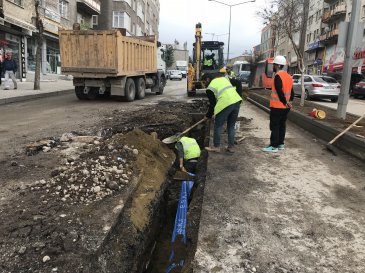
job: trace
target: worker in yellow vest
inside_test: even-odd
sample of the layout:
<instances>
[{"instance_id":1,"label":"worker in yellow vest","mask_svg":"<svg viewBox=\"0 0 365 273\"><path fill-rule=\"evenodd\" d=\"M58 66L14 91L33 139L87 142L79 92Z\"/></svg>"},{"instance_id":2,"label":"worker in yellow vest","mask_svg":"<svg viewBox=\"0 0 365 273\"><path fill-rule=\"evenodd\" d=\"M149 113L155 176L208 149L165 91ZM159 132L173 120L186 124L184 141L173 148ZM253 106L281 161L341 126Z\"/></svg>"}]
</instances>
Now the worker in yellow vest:
<instances>
[{"instance_id":1,"label":"worker in yellow vest","mask_svg":"<svg viewBox=\"0 0 365 273\"><path fill-rule=\"evenodd\" d=\"M213 152L221 152L221 133L224 123L227 122L228 143L227 152L234 153L235 131L235 125L239 112L240 104L242 100L228 79L220 73L216 73L215 75L205 74L204 79L208 85L206 92L209 100L209 108L205 118L208 119L214 115L214 124L213 147L206 147L206 150Z\"/></svg>"},{"instance_id":2,"label":"worker in yellow vest","mask_svg":"<svg viewBox=\"0 0 365 273\"><path fill-rule=\"evenodd\" d=\"M275 56L273 63L273 69L275 73L270 99L270 128L271 132L270 141L270 145L262 149L267 152L272 152L276 153L280 150L284 150L285 146L284 143L286 131L286 124L287 116L292 106L290 102L294 98L293 87L293 81L291 76L285 71L283 69L287 64L285 56Z\"/></svg>"},{"instance_id":3,"label":"worker in yellow vest","mask_svg":"<svg viewBox=\"0 0 365 273\"><path fill-rule=\"evenodd\" d=\"M187 172L194 173L196 172L196 168L201 152L201 150L197 142L194 138L190 138L184 136L179 139L175 145L176 150L177 150L179 165L180 170L183 171Z\"/></svg>"},{"instance_id":4,"label":"worker in yellow vest","mask_svg":"<svg viewBox=\"0 0 365 273\"><path fill-rule=\"evenodd\" d=\"M226 66L226 70L227 76L229 79L236 79L235 73L234 73L232 69L233 69L233 66L231 64L227 64Z\"/></svg>"}]
</instances>

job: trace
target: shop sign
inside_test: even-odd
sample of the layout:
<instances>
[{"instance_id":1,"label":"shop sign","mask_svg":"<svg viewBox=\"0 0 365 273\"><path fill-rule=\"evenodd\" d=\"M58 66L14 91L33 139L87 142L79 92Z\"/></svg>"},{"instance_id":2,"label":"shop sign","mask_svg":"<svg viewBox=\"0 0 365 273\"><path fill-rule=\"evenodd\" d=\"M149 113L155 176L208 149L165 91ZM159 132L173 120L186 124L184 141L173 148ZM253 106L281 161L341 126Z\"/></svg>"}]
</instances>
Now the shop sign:
<instances>
[{"instance_id":1,"label":"shop sign","mask_svg":"<svg viewBox=\"0 0 365 273\"><path fill-rule=\"evenodd\" d=\"M353 57L353 59L354 59L356 60L365 58L365 49L363 50L355 50Z\"/></svg>"},{"instance_id":2,"label":"shop sign","mask_svg":"<svg viewBox=\"0 0 365 273\"><path fill-rule=\"evenodd\" d=\"M306 50L310 51L308 50L313 50L319 48L320 46L320 42L318 41L311 43L308 45L308 49Z\"/></svg>"},{"instance_id":3,"label":"shop sign","mask_svg":"<svg viewBox=\"0 0 365 273\"><path fill-rule=\"evenodd\" d=\"M26 67L25 52L25 46L24 39L21 39L21 53L20 60L21 58L21 63L22 71L21 69L22 75L22 79L25 79L26 77L26 69L25 65Z\"/></svg>"}]
</instances>

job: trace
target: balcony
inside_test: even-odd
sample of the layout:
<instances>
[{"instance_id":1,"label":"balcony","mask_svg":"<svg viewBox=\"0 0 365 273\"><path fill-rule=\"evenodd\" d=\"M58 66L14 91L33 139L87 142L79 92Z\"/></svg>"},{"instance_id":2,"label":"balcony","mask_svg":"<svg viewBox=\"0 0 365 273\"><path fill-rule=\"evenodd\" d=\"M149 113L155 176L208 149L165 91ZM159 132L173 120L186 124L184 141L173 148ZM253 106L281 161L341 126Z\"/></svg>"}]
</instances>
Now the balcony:
<instances>
[{"instance_id":1,"label":"balcony","mask_svg":"<svg viewBox=\"0 0 365 273\"><path fill-rule=\"evenodd\" d=\"M329 10L325 11L324 12L322 18L322 22L325 23L329 22L331 17L331 13L333 13Z\"/></svg>"},{"instance_id":2,"label":"balcony","mask_svg":"<svg viewBox=\"0 0 365 273\"><path fill-rule=\"evenodd\" d=\"M332 30L327 33L322 34L320 37L320 41L324 44L332 44L337 42L337 40L339 33L339 29L337 28Z\"/></svg>"},{"instance_id":3,"label":"balcony","mask_svg":"<svg viewBox=\"0 0 365 273\"><path fill-rule=\"evenodd\" d=\"M346 14L346 6L345 4L341 4L341 5L336 6L334 10L332 11L333 15L334 16Z\"/></svg>"},{"instance_id":4,"label":"balcony","mask_svg":"<svg viewBox=\"0 0 365 273\"><path fill-rule=\"evenodd\" d=\"M344 4L342 4L337 6L332 10L325 9L322 18L322 22L325 23L329 23L329 22L337 19L343 15L346 15L346 5Z\"/></svg>"},{"instance_id":5,"label":"balcony","mask_svg":"<svg viewBox=\"0 0 365 273\"><path fill-rule=\"evenodd\" d=\"M77 0L77 10L79 11L83 11L91 15L99 15L100 13L100 1L98 0Z\"/></svg>"}]
</instances>

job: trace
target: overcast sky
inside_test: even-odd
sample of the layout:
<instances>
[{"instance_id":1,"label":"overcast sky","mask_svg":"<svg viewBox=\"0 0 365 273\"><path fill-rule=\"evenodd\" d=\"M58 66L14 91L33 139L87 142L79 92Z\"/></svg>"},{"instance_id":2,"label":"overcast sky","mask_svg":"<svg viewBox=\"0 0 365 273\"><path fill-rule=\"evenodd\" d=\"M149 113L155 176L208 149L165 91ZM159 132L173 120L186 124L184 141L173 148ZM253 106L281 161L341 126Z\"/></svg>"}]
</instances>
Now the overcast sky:
<instances>
[{"instance_id":1,"label":"overcast sky","mask_svg":"<svg viewBox=\"0 0 365 273\"><path fill-rule=\"evenodd\" d=\"M214 40L225 41L225 54L227 51L229 23L229 7L212 1L204 0L160 0L160 19L159 32L160 36L159 40L163 43L173 43L176 38L182 45L186 40L188 43L188 48L191 52L193 42L195 39L195 24L199 22L202 24L202 28L203 40L212 40L212 34L205 33L214 33ZM241 55L244 50L252 50L253 46L259 44L261 37L262 21L255 13L265 6L265 0L256 0L256 2L243 4L232 8L231 36L230 47L230 58ZM235 4L246 1L235 0L219 0L228 4Z\"/></svg>"}]
</instances>

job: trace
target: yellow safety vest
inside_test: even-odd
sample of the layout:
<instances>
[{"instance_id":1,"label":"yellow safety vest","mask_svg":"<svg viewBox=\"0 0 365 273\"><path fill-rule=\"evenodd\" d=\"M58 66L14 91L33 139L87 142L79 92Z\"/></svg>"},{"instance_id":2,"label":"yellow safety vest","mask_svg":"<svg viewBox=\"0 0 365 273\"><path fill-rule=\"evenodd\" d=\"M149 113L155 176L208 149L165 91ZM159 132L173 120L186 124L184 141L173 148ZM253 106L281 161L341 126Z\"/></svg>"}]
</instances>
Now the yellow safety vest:
<instances>
[{"instance_id":1,"label":"yellow safety vest","mask_svg":"<svg viewBox=\"0 0 365 273\"><path fill-rule=\"evenodd\" d=\"M225 77L220 77L212 80L207 89L211 90L214 94L216 98L217 102L214 109L214 115L216 115L224 109L229 106L242 100L241 98L236 91L236 90L231 84L229 80Z\"/></svg>"},{"instance_id":2,"label":"yellow safety vest","mask_svg":"<svg viewBox=\"0 0 365 273\"><path fill-rule=\"evenodd\" d=\"M204 61L204 65L207 66L212 66L213 64L213 60L211 59L205 59Z\"/></svg>"},{"instance_id":3,"label":"yellow safety vest","mask_svg":"<svg viewBox=\"0 0 365 273\"><path fill-rule=\"evenodd\" d=\"M183 145L184 155L184 160L187 160L200 157L201 151L199 146L197 142L194 138L184 137L180 137L182 138L178 141Z\"/></svg>"}]
</instances>

